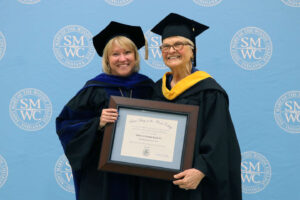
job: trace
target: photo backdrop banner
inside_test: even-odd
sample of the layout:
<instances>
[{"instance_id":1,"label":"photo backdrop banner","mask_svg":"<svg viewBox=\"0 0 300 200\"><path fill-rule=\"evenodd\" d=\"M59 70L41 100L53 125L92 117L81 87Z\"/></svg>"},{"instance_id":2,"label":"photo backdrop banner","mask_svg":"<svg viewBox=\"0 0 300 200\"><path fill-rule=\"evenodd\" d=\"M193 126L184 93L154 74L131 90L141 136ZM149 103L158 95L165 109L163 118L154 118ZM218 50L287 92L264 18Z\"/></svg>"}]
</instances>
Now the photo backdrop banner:
<instances>
[{"instance_id":1,"label":"photo backdrop banner","mask_svg":"<svg viewBox=\"0 0 300 200\"><path fill-rule=\"evenodd\" d=\"M211 27L197 38L197 68L211 74L229 94L231 115L235 126L242 153L241 172L243 196L243 200L300 200L299 184L300 158L299 144L300 140L300 86L299 82L300 72L300 0L246 0L242 1L222 0L153 0L149 1L133 0L0 0L0 78L1 82L0 115L0 200L13 200L28 199L32 200L75 199L73 180L71 170L55 131L55 119L63 107L87 81L102 72L101 59L95 52L91 39L112 21L141 26L149 43L149 60L144 59L144 49L140 49L141 61L141 73L146 74L156 82L168 69L163 63L160 50L161 38L150 31L154 25L171 12L180 14Z\"/></svg>"}]
</instances>

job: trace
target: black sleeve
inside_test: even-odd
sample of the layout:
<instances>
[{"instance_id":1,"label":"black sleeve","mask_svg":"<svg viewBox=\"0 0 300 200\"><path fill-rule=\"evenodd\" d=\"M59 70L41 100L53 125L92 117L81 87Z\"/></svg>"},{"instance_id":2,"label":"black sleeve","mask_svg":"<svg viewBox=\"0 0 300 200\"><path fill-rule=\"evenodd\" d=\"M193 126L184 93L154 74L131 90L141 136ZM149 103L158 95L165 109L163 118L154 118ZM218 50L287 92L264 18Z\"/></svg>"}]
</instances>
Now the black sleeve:
<instances>
[{"instance_id":1,"label":"black sleeve","mask_svg":"<svg viewBox=\"0 0 300 200\"><path fill-rule=\"evenodd\" d=\"M196 146L197 146L194 166L206 175L205 179L216 187L217 194L220 195L220 199L229 200L241 199L241 172L240 168L241 164L241 157L239 145L229 111L227 98L226 95L218 91L208 91L204 96L203 101L200 106L200 115L198 121L198 140Z\"/></svg>"},{"instance_id":2,"label":"black sleeve","mask_svg":"<svg viewBox=\"0 0 300 200\"><path fill-rule=\"evenodd\" d=\"M101 135L99 130L98 130L101 111L104 107L107 107L107 100L105 91L101 88L90 87L82 91L73 98L70 101L63 109L61 113L56 120L57 133L62 144L64 148L65 153L71 165L73 170L77 170L83 167L87 162L89 153L91 152L95 145L101 145L95 143L100 143L99 139Z\"/></svg>"}]
</instances>

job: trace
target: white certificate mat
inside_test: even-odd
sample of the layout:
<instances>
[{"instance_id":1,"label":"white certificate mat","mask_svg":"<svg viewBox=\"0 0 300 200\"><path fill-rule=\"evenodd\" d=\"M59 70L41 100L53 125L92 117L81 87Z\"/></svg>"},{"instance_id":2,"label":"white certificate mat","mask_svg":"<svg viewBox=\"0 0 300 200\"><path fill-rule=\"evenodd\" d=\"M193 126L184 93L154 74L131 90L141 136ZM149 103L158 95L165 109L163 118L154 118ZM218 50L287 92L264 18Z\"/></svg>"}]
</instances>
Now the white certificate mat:
<instances>
[{"instance_id":1,"label":"white certificate mat","mask_svg":"<svg viewBox=\"0 0 300 200\"><path fill-rule=\"evenodd\" d=\"M178 114L144 110L143 111L134 109L133 108L119 107L118 111L119 113L119 118L115 128L115 133L112 147L111 160L120 162L166 168L175 170L179 170L181 166L181 162L187 119L187 115L179 113Z\"/></svg>"}]
</instances>

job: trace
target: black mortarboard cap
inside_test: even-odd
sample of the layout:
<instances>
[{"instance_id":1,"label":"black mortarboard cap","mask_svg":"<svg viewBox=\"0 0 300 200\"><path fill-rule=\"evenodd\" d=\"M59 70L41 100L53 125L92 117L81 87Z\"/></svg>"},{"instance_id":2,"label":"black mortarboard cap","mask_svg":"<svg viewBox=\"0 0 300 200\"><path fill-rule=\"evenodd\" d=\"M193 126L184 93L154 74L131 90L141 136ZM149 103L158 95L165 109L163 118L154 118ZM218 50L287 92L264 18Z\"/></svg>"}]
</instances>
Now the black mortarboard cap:
<instances>
[{"instance_id":1,"label":"black mortarboard cap","mask_svg":"<svg viewBox=\"0 0 300 200\"><path fill-rule=\"evenodd\" d=\"M200 34L209 28L208 26L202 24L175 13L171 13L167 16L156 25L151 31L159 35L161 35L162 39L163 40L168 37L175 36L181 36L189 39L196 45L195 40L196 42L195 38ZM196 55L194 55L194 61L194 65L196 65ZM195 54L195 48L194 50L194 54Z\"/></svg>"},{"instance_id":2,"label":"black mortarboard cap","mask_svg":"<svg viewBox=\"0 0 300 200\"><path fill-rule=\"evenodd\" d=\"M132 41L134 42L138 49L139 49L145 45L145 38L142 30L140 26L133 26L120 23L113 21L110 24L99 33L95 36L93 38L93 43L98 55L102 57L104 48L111 38L118 36L124 36L128 38Z\"/></svg>"}]
</instances>

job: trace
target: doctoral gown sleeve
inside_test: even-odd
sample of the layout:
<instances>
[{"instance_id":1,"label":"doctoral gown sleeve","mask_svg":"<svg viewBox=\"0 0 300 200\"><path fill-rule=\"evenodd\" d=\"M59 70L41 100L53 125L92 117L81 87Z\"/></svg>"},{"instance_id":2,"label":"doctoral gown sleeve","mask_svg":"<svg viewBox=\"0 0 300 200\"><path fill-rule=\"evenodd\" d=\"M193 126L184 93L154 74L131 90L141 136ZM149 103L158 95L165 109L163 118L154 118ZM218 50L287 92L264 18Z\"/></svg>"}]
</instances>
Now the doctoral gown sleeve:
<instances>
[{"instance_id":1,"label":"doctoral gown sleeve","mask_svg":"<svg viewBox=\"0 0 300 200\"><path fill-rule=\"evenodd\" d=\"M198 119L198 129L203 134L199 134L199 138L196 145L198 148L196 153L194 166L206 175L203 181L207 181L210 184L204 184L209 187L213 185L216 190L212 191L207 188L202 188L208 192L203 194L210 196L209 192L216 193L212 196L218 195L217 199L230 200L241 200L241 190L240 186L241 176L240 170L241 158L239 146L233 124L230 116L227 96L223 92L217 91L206 91L203 100L200 104L200 115Z\"/></svg>"},{"instance_id":2,"label":"doctoral gown sleeve","mask_svg":"<svg viewBox=\"0 0 300 200\"><path fill-rule=\"evenodd\" d=\"M98 130L100 115L102 109L107 106L105 101L106 97L106 93L103 89L94 87L90 87L81 91L73 98L69 102L64 108L56 120L56 127L57 133L64 149L65 154L67 157L71 165L73 170L78 170L82 168L88 161L88 156L94 145L96 141L99 141L99 137L101 137L101 131Z\"/></svg>"}]
</instances>

